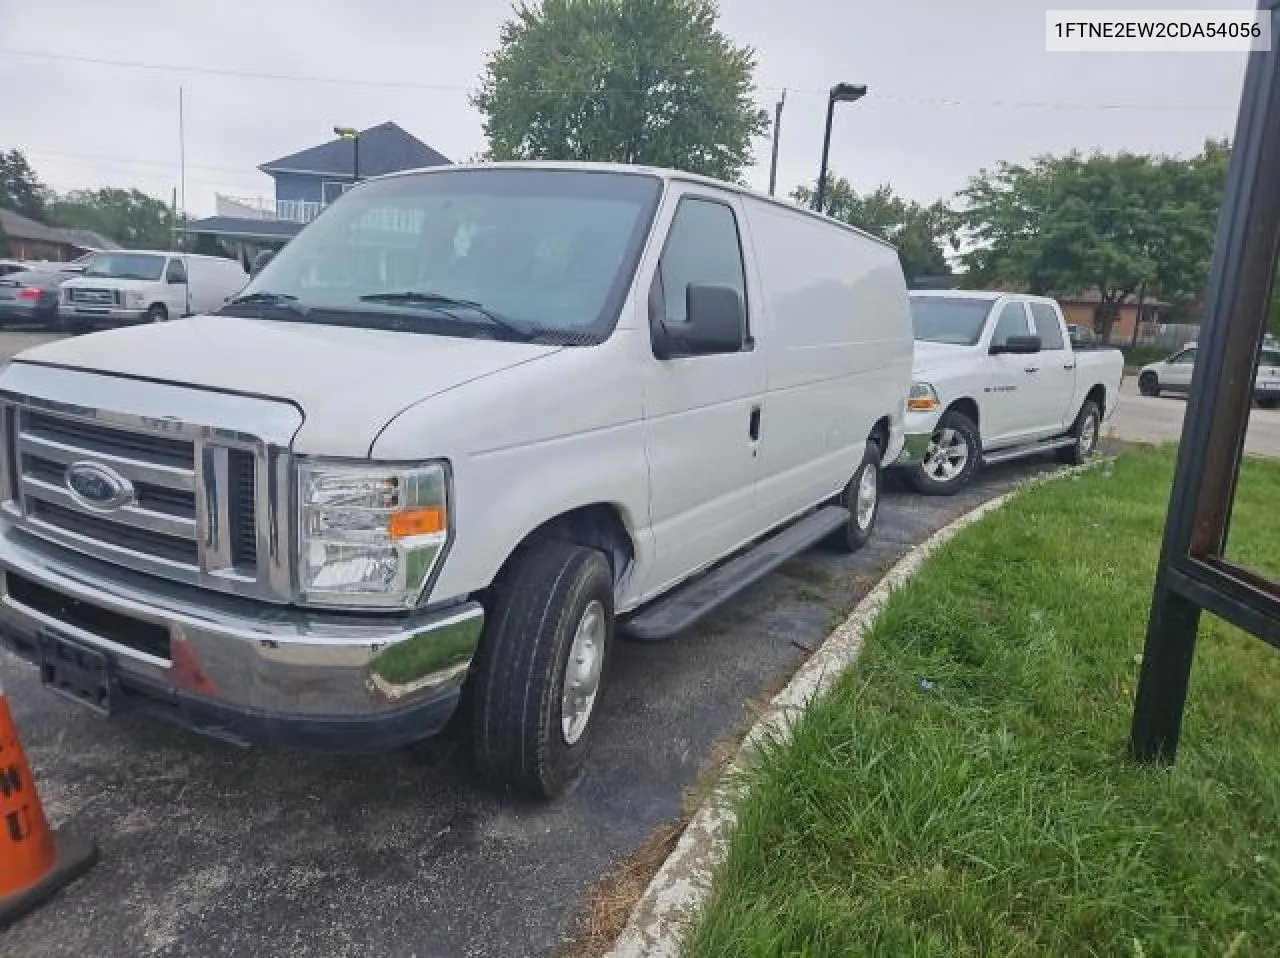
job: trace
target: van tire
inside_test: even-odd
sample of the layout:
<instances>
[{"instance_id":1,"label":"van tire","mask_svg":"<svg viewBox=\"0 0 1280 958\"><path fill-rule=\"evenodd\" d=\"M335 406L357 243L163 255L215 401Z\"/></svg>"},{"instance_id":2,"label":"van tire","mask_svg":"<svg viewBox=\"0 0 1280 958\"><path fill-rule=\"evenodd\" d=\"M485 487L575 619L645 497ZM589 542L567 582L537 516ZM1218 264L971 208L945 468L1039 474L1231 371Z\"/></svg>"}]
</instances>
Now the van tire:
<instances>
[{"instance_id":1,"label":"van tire","mask_svg":"<svg viewBox=\"0 0 1280 958\"><path fill-rule=\"evenodd\" d=\"M982 451L981 441L977 426L968 417L953 409L945 412L939 420L932 433L930 448L942 440L952 444L959 441L964 446L965 458L959 471L944 477L927 470L924 462L915 465L910 472L911 482L920 493L927 495L954 495L968 484L979 467Z\"/></svg>"},{"instance_id":2,"label":"van tire","mask_svg":"<svg viewBox=\"0 0 1280 958\"><path fill-rule=\"evenodd\" d=\"M861 464L838 498L836 503L850 512L849 520L826 539L825 543L835 550L848 553L857 552L868 542L873 532L880 508L882 483L881 454L879 445L874 442L867 442ZM866 496L869 491L871 497L869 511Z\"/></svg>"},{"instance_id":3,"label":"van tire","mask_svg":"<svg viewBox=\"0 0 1280 958\"><path fill-rule=\"evenodd\" d=\"M144 321L152 323L164 322L168 320L169 314L166 306L162 304L158 303L153 305L147 310Z\"/></svg>"},{"instance_id":4,"label":"van tire","mask_svg":"<svg viewBox=\"0 0 1280 958\"><path fill-rule=\"evenodd\" d=\"M1069 434L1076 442L1060 450L1058 454L1060 460L1068 464L1079 465L1087 461L1096 450L1100 440L1101 415L1097 404L1091 400L1084 403Z\"/></svg>"},{"instance_id":5,"label":"van tire","mask_svg":"<svg viewBox=\"0 0 1280 958\"><path fill-rule=\"evenodd\" d=\"M499 575L490 591L484 635L472 669L472 749L477 772L492 782L524 796L545 799L560 795L580 774L587 753L614 635L613 576L603 553L574 543L543 539L522 547ZM597 646L586 667L594 669L595 691L586 712L585 725L571 738L564 722L564 690L574 642L588 625L588 616L599 616Z\"/></svg>"}]
</instances>

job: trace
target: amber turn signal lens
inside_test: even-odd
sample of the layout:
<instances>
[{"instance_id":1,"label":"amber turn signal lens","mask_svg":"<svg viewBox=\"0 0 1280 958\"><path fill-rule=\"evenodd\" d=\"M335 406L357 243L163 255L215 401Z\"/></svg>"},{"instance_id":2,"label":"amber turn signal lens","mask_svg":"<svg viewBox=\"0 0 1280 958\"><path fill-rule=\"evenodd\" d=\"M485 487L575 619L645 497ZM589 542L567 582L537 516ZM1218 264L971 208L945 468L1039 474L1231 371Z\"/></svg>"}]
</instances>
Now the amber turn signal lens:
<instances>
[{"instance_id":1,"label":"amber turn signal lens","mask_svg":"<svg viewBox=\"0 0 1280 958\"><path fill-rule=\"evenodd\" d=\"M925 412L932 411L939 407L939 402L934 396L920 396L908 398L907 407L909 411L920 411Z\"/></svg>"},{"instance_id":2,"label":"amber turn signal lens","mask_svg":"<svg viewBox=\"0 0 1280 958\"><path fill-rule=\"evenodd\" d=\"M445 510L438 506L411 509L392 514L389 519L389 533L392 539L398 539L440 533L446 531L446 519Z\"/></svg>"}]
</instances>

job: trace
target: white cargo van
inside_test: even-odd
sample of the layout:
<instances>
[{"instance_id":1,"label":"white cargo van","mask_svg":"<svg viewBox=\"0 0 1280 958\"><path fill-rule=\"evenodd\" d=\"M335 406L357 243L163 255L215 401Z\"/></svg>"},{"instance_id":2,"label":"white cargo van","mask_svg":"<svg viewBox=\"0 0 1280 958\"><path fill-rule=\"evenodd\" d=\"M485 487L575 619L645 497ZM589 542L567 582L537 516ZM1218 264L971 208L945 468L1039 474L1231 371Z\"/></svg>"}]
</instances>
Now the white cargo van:
<instances>
[{"instance_id":1,"label":"white cargo van","mask_svg":"<svg viewBox=\"0 0 1280 958\"><path fill-rule=\"evenodd\" d=\"M75 329L146 321L156 322L215 310L246 285L249 278L242 264L234 259L194 254L138 250L120 250L94 254L78 277L64 284L59 311L64 326Z\"/></svg>"},{"instance_id":2,"label":"white cargo van","mask_svg":"<svg viewBox=\"0 0 1280 958\"><path fill-rule=\"evenodd\" d=\"M866 542L878 516L880 465L898 458L913 355L907 288L893 248L824 217L719 182L667 171L597 165L495 164L392 175L356 186L282 250L241 295L214 315L63 340L21 354L0 376L0 448L7 450L0 500L1 636L17 652L43 664L44 682L105 712L140 707L229 740L364 748L394 745L435 733L465 700L479 770L531 794L554 795L580 770L616 632L651 641L671 637L799 551L821 540L850 551Z\"/></svg>"}]
</instances>

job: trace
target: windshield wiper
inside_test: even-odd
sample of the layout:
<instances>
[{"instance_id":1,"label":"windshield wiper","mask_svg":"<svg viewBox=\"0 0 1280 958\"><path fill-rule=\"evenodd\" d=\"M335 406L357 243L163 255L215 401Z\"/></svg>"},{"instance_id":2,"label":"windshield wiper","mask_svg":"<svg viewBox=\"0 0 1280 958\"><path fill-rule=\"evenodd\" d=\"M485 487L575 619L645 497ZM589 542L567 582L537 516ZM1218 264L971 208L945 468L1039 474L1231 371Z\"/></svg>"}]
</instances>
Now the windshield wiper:
<instances>
[{"instance_id":1,"label":"windshield wiper","mask_svg":"<svg viewBox=\"0 0 1280 958\"><path fill-rule=\"evenodd\" d=\"M299 302L298 297L287 294L263 291L250 293L233 298L227 302L226 306L251 305L258 305L283 309L300 316L308 316L311 309Z\"/></svg>"},{"instance_id":2,"label":"windshield wiper","mask_svg":"<svg viewBox=\"0 0 1280 958\"><path fill-rule=\"evenodd\" d=\"M467 309L479 314L492 324L525 341L531 340L536 334L533 329L492 310L475 301L459 299L436 293L417 291L400 291L369 294L358 297L363 302L413 306L420 305L431 308L444 316L464 322L467 321L454 313L454 309Z\"/></svg>"}]
</instances>

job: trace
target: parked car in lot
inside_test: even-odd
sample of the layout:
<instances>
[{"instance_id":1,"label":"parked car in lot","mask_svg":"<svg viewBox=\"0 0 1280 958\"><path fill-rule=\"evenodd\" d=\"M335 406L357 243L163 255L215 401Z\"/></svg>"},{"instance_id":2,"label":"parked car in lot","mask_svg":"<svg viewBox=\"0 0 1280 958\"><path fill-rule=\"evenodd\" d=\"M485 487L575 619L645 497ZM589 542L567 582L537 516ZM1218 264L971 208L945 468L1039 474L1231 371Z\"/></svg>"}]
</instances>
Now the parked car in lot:
<instances>
[{"instance_id":1,"label":"parked car in lot","mask_svg":"<svg viewBox=\"0 0 1280 958\"><path fill-rule=\"evenodd\" d=\"M1164 393L1187 394L1190 390L1198 349L1197 344L1193 341L1168 359L1148 364L1140 370L1138 379L1139 391L1146 396L1158 396ZM1275 408L1280 405L1280 348L1267 343L1261 352L1254 382L1254 397L1258 404L1265 408Z\"/></svg>"},{"instance_id":2,"label":"parked car in lot","mask_svg":"<svg viewBox=\"0 0 1280 958\"><path fill-rule=\"evenodd\" d=\"M71 274L25 270L0 276L0 326L21 323L42 323L53 326L57 323L61 284L67 280Z\"/></svg>"},{"instance_id":3,"label":"parked car in lot","mask_svg":"<svg viewBox=\"0 0 1280 958\"><path fill-rule=\"evenodd\" d=\"M846 225L729 185L680 173L625 167L563 164L495 164L390 175L355 187L295 238L219 314L59 341L21 354L0 376L0 448L8 450L0 524L0 636L20 654L43 663L43 681L104 711L140 707L230 740L360 748L392 746L437 732L466 697L478 770L529 794L553 796L581 769L616 632L654 641L676 634L799 551L821 541L851 551L867 542L878 516L881 465L900 454L913 342L905 282L893 248Z\"/></svg>"},{"instance_id":4,"label":"parked car in lot","mask_svg":"<svg viewBox=\"0 0 1280 958\"><path fill-rule=\"evenodd\" d=\"M1082 462L1094 452L1103 422L1115 412L1123 370L1123 358L1117 349L1092 349L1076 352L1069 339L1058 303L1050 298L992 292L919 291L910 294L915 336L914 380L908 405L906 447L898 465L907 469L917 490L927 494L953 494L968 483L980 465L1056 450L1065 461Z\"/></svg>"},{"instance_id":5,"label":"parked car in lot","mask_svg":"<svg viewBox=\"0 0 1280 958\"><path fill-rule=\"evenodd\" d=\"M157 322L215 310L246 285L248 277L242 264L234 259L185 253L128 250L95 253L76 278L64 284L60 312L64 325L71 330L140 322Z\"/></svg>"}]
</instances>

